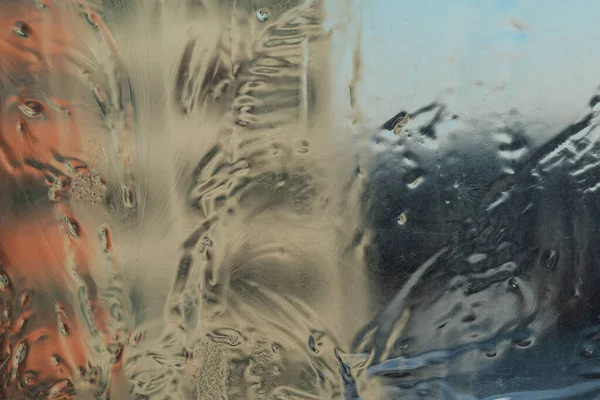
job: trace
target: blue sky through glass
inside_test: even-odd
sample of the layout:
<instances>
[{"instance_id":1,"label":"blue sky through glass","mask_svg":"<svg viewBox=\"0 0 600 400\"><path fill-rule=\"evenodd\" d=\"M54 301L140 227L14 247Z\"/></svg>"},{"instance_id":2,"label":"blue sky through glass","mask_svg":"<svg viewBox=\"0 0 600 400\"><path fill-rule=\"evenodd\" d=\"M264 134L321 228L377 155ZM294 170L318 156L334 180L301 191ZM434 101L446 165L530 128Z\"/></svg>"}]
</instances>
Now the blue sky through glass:
<instances>
[{"instance_id":1,"label":"blue sky through glass","mask_svg":"<svg viewBox=\"0 0 600 400\"><path fill-rule=\"evenodd\" d=\"M480 113L504 113L515 107L530 118L559 124L576 118L584 110L589 97L600 84L600 46L594 45L600 33L600 2L583 0L568 2L553 0L430 0L414 1L382 0L363 0L358 7L362 28L363 79L361 85L360 99L368 121L374 124L384 120L401 109L413 109L438 98L450 104L454 112L476 116Z\"/></svg>"}]
</instances>

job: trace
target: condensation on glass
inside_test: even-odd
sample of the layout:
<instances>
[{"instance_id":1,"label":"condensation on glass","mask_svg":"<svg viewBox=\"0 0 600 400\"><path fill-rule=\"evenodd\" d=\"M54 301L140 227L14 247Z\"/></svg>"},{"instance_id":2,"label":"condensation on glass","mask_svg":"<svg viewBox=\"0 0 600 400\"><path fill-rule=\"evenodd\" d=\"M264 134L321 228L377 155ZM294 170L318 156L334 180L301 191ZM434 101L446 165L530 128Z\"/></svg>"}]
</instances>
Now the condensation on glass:
<instances>
[{"instance_id":1,"label":"condensation on glass","mask_svg":"<svg viewBox=\"0 0 600 400\"><path fill-rule=\"evenodd\" d=\"M600 396L598 227L600 179L597 73L600 52L593 45L600 5L569 5L554 1L424 2L324 0L0 0L0 399L227 399L252 400L363 399L595 399Z\"/></svg>"}]
</instances>

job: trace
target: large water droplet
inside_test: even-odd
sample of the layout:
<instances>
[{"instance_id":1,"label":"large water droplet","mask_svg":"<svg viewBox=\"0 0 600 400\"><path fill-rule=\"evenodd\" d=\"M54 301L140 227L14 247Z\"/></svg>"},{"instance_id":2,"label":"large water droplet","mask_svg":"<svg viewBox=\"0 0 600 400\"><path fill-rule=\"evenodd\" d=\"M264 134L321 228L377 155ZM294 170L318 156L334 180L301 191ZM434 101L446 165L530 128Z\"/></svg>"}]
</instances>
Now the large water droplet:
<instances>
[{"instance_id":1,"label":"large water droplet","mask_svg":"<svg viewBox=\"0 0 600 400\"><path fill-rule=\"evenodd\" d=\"M26 23L21 21L19 21L15 23L13 30L13 32L22 37L27 38L31 34L31 30L30 26Z\"/></svg>"},{"instance_id":2,"label":"large water droplet","mask_svg":"<svg viewBox=\"0 0 600 400\"><path fill-rule=\"evenodd\" d=\"M42 104L36 101L30 100L20 104L19 107L20 111L26 116L30 118L36 118L41 116L43 111L43 107Z\"/></svg>"},{"instance_id":3,"label":"large water droplet","mask_svg":"<svg viewBox=\"0 0 600 400\"><path fill-rule=\"evenodd\" d=\"M270 17L270 10L266 8L262 8L257 11L257 19L262 22L263 22L267 21Z\"/></svg>"}]
</instances>

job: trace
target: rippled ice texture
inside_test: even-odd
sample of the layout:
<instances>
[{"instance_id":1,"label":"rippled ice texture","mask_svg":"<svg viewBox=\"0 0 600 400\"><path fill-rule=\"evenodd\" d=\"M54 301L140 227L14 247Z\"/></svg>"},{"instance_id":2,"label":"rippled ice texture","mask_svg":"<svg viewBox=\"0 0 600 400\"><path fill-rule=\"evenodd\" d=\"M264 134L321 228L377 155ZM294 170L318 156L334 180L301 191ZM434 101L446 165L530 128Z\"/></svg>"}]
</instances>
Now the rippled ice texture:
<instances>
[{"instance_id":1,"label":"rippled ice texture","mask_svg":"<svg viewBox=\"0 0 600 400\"><path fill-rule=\"evenodd\" d=\"M403 50L417 72L423 55L413 57L408 37L374 35L373 12L388 21L403 11L396 3L380 7L350 0L0 0L0 399L363 399L592 399L600 397L599 241L600 98L593 81L578 101L565 94L565 109L575 110L543 119L523 105L488 97L510 85L510 75L500 88L473 76L471 82L435 77L443 86L418 90L420 80L398 65L394 83L384 80ZM499 32L513 32L521 42L533 28L511 17ZM407 7L403 24L409 26L428 12ZM465 108L465 94L483 90L486 96ZM444 18L433 13L421 24L434 30ZM390 97L386 106L373 92ZM423 92L438 91L423 101Z\"/></svg>"}]
</instances>

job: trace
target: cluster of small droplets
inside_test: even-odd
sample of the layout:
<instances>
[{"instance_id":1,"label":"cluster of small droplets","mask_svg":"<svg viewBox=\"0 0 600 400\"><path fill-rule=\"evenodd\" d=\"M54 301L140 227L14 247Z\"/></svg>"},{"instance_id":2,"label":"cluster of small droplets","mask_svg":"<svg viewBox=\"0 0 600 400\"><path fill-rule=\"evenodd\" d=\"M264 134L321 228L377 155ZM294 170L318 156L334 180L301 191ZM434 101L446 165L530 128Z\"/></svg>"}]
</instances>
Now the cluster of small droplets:
<instances>
[{"instance_id":1,"label":"cluster of small droplets","mask_svg":"<svg viewBox=\"0 0 600 400\"><path fill-rule=\"evenodd\" d=\"M86 173L74 177L69 188L69 197L72 202L94 204L102 202L106 188L102 176L96 173Z\"/></svg>"}]
</instances>

